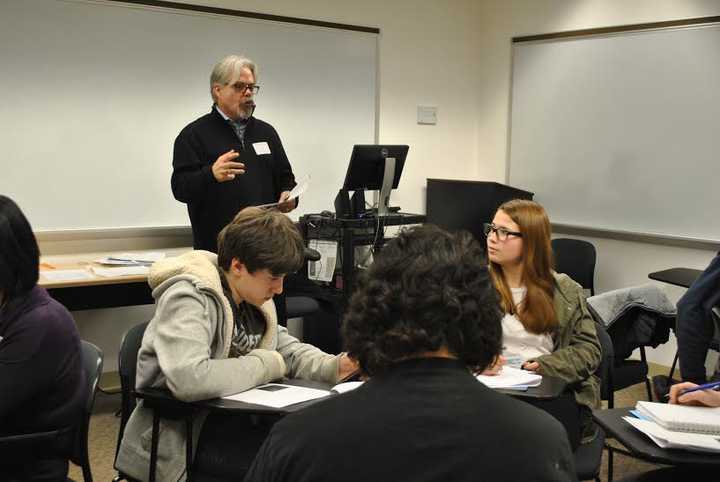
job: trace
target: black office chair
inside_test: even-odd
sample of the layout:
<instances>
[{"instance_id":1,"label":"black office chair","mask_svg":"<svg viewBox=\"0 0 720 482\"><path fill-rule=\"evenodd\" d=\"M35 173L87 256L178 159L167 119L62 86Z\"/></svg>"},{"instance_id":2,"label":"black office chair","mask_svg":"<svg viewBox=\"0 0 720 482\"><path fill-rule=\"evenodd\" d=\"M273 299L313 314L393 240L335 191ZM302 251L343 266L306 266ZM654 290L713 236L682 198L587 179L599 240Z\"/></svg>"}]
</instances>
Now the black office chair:
<instances>
[{"instance_id":1,"label":"black office chair","mask_svg":"<svg viewBox=\"0 0 720 482\"><path fill-rule=\"evenodd\" d=\"M152 409L154 417L150 464L148 478L151 482L155 481L158 445L161 434L159 430L159 423L161 419L184 419L187 432L186 443L186 475L189 480L206 480L201 477L191 478L192 458L192 417L196 409L191 405L176 399L170 394L159 390L157 394L148 394L144 399L145 406ZM149 322L145 322L131 328L123 337L118 359L118 368L121 385L121 419L116 448L116 459L128 420L137 403L138 396L135 391L137 360L143 337ZM112 481L126 480L134 482L134 480L115 467L119 474ZM203 476L193 472L193 476Z\"/></svg>"},{"instance_id":2,"label":"black office chair","mask_svg":"<svg viewBox=\"0 0 720 482\"><path fill-rule=\"evenodd\" d=\"M594 440L586 444L581 444L576 450L574 454L576 473L579 480L593 480L600 482L599 478L603 449L608 447L608 480L612 481L612 455L611 448L606 445L606 436L603 430L598 426L598 434ZM597 335L600 342L602 354L601 362L595 373L600 378L601 386L600 390L601 398L611 403L614 396L612 386L612 376L614 351L612 341L604 328L596 322Z\"/></svg>"},{"instance_id":3,"label":"black office chair","mask_svg":"<svg viewBox=\"0 0 720 482\"><path fill-rule=\"evenodd\" d=\"M585 289L589 290L591 296L594 296L594 276L596 261L596 250L593 244L587 241L567 238L554 238L551 242L553 252L555 260L555 270L559 273L564 273L581 285Z\"/></svg>"},{"instance_id":4,"label":"black office chair","mask_svg":"<svg viewBox=\"0 0 720 482\"><path fill-rule=\"evenodd\" d=\"M116 447L116 459L128 419L135 407L137 402L134 392L138 354L148 321L135 326L126 332L122 339L119 353L118 354L118 369L121 387L121 397L120 424ZM121 472L114 480L128 479Z\"/></svg>"},{"instance_id":5,"label":"black office chair","mask_svg":"<svg viewBox=\"0 0 720 482\"><path fill-rule=\"evenodd\" d=\"M43 432L0 437L0 455L11 457L29 455L35 453L57 453L60 457L65 457L82 468L84 482L93 482L88 453L88 430L98 382L102 372L103 356L99 348L91 343L81 340L81 353L86 385L86 396L82 416L78 423L74 426Z\"/></svg>"}]
</instances>

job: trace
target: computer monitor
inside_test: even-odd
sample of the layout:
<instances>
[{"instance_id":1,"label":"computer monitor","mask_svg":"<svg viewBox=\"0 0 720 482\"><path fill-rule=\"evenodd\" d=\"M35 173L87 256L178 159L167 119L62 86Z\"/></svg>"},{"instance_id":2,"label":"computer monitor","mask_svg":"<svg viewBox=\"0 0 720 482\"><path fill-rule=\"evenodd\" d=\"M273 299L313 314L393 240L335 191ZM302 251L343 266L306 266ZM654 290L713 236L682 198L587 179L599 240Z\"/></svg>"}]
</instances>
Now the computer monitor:
<instances>
[{"instance_id":1,"label":"computer monitor","mask_svg":"<svg viewBox=\"0 0 720 482\"><path fill-rule=\"evenodd\" d=\"M352 152L343 188L346 193L350 191L380 190L378 202L378 216L387 215L390 193L391 189L397 188L402 172L409 148L407 145L355 145Z\"/></svg>"}]
</instances>

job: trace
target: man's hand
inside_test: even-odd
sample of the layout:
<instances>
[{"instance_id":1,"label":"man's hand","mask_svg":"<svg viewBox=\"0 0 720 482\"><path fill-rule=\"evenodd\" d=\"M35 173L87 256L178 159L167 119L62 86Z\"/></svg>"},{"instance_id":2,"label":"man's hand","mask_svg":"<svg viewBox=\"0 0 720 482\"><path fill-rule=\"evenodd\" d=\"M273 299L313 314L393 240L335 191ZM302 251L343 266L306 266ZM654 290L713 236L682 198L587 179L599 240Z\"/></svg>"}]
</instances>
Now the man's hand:
<instances>
[{"instance_id":1,"label":"man's hand","mask_svg":"<svg viewBox=\"0 0 720 482\"><path fill-rule=\"evenodd\" d=\"M527 371L536 372L539 370L540 366L538 362L534 361L529 361L524 363L521 367L522 369Z\"/></svg>"},{"instance_id":2,"label":"man's hand","mask_svg":"<svg viewBox=\"0 0 720 482\"><path fill-rule=\"evenodd\" d=\"M282 213L287 213L293 210L297 205L297 200L295 199L288 201L286 200L290 197L290 193L291 192L287 191L282 192L278 201L278 208Z\"/></svg>"},{"instance_id":3,"label":"man's hand","mask_svg":"<svg viewBox=\"0 0 720 482\"><path fill-rule=\"evenodd\" d=\"M506 362L506 358L500 355L495 360L493 364L482 372L481 375L492 376L498 375L501 371L503 366Z\"/></svg>"},{"instance_id":4,"label":"man's hand","mask_svg":"<svg viewBox=\"0 0 720 482\"><path fill-rule=\"evenodd\" d=\"M212 166L212 173L216 180L221 183L233 180L237 175L241 175L245 173L244 164L235 160L239 157L239 153L234 150L231 150L219 156Z\"/></svg>"},{"instance_id":5,"label":"man's hand","mask_svg":"<svg viewBox=\"0 0 720 482\"><path fill-rule=\"evenodd\" d=\"M337 381L344 381L359 371L359 366L357 362L349 357L346 353L341 353L338 363L338 374Z\"/></svg>"},{"instance_id":6,"label":"man's hand","mask_svg":"<svg viewBox=\"0 0 720 482\"><path fill-rule=\"evenodd\" d=\"M700 390L682 395L680 395L683 390L689 389L697 386L698 385L688 382L672 385L670 389L670 403L673 404L690 405L714 407L720 407L720 392L713 390Z\"/></svg>"}]
</instances>

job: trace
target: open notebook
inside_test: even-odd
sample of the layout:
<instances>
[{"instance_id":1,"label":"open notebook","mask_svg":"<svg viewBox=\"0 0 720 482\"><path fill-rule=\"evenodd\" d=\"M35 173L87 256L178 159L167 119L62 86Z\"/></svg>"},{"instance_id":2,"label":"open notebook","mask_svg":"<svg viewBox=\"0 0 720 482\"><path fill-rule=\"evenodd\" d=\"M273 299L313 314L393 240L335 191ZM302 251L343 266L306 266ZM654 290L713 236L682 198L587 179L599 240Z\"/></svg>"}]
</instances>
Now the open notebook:
<instances>
[{"instance_id":1,"label":"open notebook","mask_svg":"<svg viewBox=\"0 0 720 482\"><path fill-rule=\"evenodd\" d=\"M511 389L522 390L530 387L539 386L542 381L542 376L532 372L508 366L504 366L499 374L491 376L483 375L476 375L478 380L490 388Z\"/></svg>"},{"instance_id":2,"label":"open notebook","mask_svg":"<svg viewBox=\"0 0 720 482\"><path fill-rule=\"evenodd\" d=\"M720 435L720 407L716 408L687 406L643 401L637 401L636 408L640 414L664 428L673 431L687 432L716 435Z\"/></svg>"}]
</instances>

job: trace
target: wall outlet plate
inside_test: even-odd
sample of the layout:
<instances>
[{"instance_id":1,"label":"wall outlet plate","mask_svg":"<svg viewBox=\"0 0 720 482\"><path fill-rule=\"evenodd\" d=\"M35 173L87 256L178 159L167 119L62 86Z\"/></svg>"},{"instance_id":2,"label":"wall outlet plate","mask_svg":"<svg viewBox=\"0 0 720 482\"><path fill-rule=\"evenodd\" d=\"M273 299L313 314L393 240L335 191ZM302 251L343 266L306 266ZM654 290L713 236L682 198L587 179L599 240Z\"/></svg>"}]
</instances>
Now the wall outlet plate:
<instances>
[{"instance_id":1,"label":"wall outlet plate","mask_svg":"<svg viewBox=\"0 0 720 482\"><path fill-rule=\"evenodd\" d=\"M417 123L423 125L437 125L437 107L433 106L417 106Z\"/></svg>"}]
</instances>

